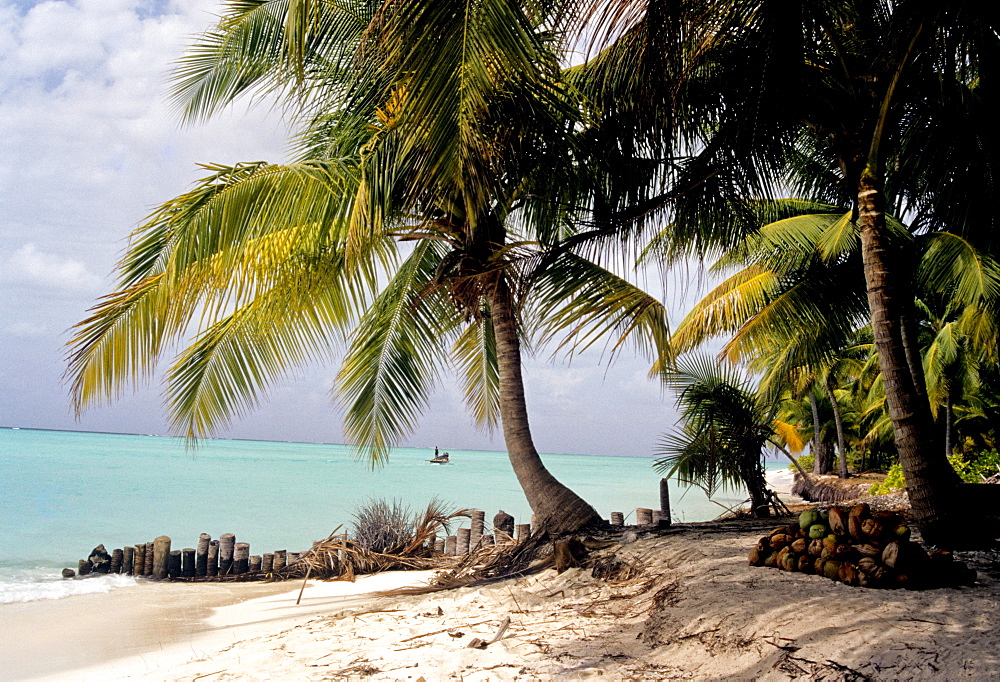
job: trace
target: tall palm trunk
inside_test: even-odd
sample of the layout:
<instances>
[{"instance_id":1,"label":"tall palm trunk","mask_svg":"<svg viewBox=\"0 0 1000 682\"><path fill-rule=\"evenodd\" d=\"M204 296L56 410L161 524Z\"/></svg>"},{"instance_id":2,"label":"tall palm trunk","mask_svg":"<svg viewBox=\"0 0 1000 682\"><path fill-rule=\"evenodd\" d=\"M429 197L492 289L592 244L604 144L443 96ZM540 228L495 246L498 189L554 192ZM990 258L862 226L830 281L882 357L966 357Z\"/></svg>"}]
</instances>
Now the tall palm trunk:
<instances>
[{"instance_id":1,"label":"tall palm trunk","mask_svg":"<svg viewBox=\"0 0 1000 682\"><path fill-rule=\"evenodd\" d=\"M834 414L837 436L837 444L839 455L839 469L838 474L840 478L848 478L849 474L847 464L847 459L846 442L841 412L839 404L837 400L832 382L832 378L828 375L825 380L824 385L831 403Z\"/></svg>"},{"instance_id":2,"label":"tall palm trunk","mask_svg":"<svg viewBox=\"0 0 1000 682\"><path fill-rule=\"evenodd\" d=\"M809 398L813 419L813 444L814 464L813 473L817 475L821 475L829 473L832 465L832 459L830 455L830 448L828 444L822 442L822 432L818 404L818 398L811 390Z\"/></svg>"},{"instance_id":3,"label":"tall palm trunk","mask_svg":"<svg viewBox=\"0 0 1000 682\"><path fill-rule=\"evenodd\" d=\"M504 437L510 461L520 484L536 518L536 525L556 533L573 532L589 524L600 523L601 519L593 507L553 477L544 465L534 445L529 426L523 383L520 344L512 301L505 281L501 277L488 294L496 343L499 379L500 408Z\"/></svg>"},{"instance_id":4,"label":"tall palm trunk","mask_svg":"<svg viewBox=\"0 0 1000 682\"><path fill-rule=\"evenodd\" d=\"M866 285L876 348L896 444L912 508L926 539L932 542L943 537L944 526L957 490L957 478L938 446L934 445L937 440L928 402L922 400L907 361L903 340L902 316L903 308L898 292L905 283L896 281L897 270L893 245L889 242L884 213L885 199L881 182L867 171L858 182L858 205L861 240Z\"/></svg>"}]
</instances>

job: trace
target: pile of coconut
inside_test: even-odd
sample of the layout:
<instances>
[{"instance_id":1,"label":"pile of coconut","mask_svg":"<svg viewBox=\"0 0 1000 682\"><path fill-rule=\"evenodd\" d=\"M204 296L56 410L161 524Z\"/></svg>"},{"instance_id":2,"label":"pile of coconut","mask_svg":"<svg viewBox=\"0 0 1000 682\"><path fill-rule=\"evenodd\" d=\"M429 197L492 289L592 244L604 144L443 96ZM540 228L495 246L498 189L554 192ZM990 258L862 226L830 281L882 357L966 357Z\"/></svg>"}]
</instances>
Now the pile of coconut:
<instances>
[{"instance_id":1,"label":"pile of coconut","mask_svg":"<svg viewBox=\"0 0 1000 682\"><path fill-rule=\"evenodd\" d=\"M835 507L828 511L806 510L800 514L798 522L777 528L766 537L761 538L749 554L749 565L779 568L786 571L819 575L852 586L919 589L973 585L978 574L963 562L955 561L950 551L938 550L928 553L917 543L910 540L910 529L900 515L888 511L872 512L868 504L860 503L848 509Z\"/></svg>"}]
</instances>

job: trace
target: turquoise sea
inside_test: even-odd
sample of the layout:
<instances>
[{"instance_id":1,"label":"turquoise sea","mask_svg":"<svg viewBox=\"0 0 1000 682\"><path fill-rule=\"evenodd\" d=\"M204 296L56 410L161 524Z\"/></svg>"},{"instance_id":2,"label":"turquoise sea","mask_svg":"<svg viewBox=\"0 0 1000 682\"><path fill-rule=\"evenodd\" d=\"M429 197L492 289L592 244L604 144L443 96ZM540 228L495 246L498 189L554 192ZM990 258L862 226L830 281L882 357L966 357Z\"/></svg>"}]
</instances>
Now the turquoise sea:
<instances>
[{"instance_id":1,"label":"turquoise sea","mask_svg":"<svg viewBox=\"0 0 1000 682\"><path fill-rule=\"evenodd\" d=\"M431 449L396 448L384 467L373 470L368 463L355 460L349 446L338 445L207 439L191 450L180 438L0 428L0 497L4 511L0 523L0 603L57 598L85 592L98 592L135 584L127 575L64 581L59 576L62 567L73 567L99 543L109 550L148 541L162 534L172 537L174 548L193 547L200 533L235 533L238 541L250 543L253 555L280 549L296 551L308 548L313 540L325 538L341 524L348 529L355 509L371 498L398 499L416 512L436 497L454 508L486 509L488 521L500 508L515 516L518 523L530 520L530 512L504 452L450 450L451 464L430 465ZM612 511L622 511L634 518L635 507L658 508L658 475L647 458L546 454L543 460L557 478L582 495L607 519ZM673 516L676 521L708 520L722 511L700 491L675 488L671 492Z\"/></svg>"}]
</instances>

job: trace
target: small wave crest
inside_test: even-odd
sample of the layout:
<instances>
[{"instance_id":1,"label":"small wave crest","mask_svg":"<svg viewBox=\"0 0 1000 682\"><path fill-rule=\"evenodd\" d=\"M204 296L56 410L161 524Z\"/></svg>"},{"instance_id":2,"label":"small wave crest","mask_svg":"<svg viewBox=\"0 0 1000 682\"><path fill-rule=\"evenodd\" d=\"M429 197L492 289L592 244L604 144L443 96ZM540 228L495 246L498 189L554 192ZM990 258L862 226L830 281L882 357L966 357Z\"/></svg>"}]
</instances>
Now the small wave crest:
<instances>
[{"instance_id":1,"label":"small wave crest","mask_svg":"<svg viewBox=\"0 0 1000 682\"><path fill-rule=\"evenodd\" d=\"M59 577L51 576L29 580L14 580L0 579L0 604L55 599L84 594L105 593L118 588L137 585L136 579L131 576L114 574L74 579L63 579Z\"/></svg>"}]
</instances>

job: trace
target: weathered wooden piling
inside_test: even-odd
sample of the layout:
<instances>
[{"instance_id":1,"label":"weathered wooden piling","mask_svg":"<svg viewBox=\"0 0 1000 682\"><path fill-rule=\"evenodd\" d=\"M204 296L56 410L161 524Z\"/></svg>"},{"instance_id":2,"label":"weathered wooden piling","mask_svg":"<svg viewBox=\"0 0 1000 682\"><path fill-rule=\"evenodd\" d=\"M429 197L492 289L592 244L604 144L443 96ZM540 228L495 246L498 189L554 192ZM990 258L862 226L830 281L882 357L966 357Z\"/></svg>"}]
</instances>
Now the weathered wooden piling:
<instances>
[{"instance_id":1,"label":"weathered wooden piling","mask_svg":"<svg viewBox=\"0 0 1000 682\"><path fill-rule=\"evenodd\" d=\"M90 574L92 569L92 563L87 559L80 559L78 562L78 569L77 571L78 575L83 576Z\"/></svg>"},{"instance_id":2,"label":"weathered wooden piling","mask_svg":"<svg viewBox=\"0 0 1000 682\"><path fill-rule=\"evenodd\" d=\"M154 542L147 542L145 545L145 554L143 575L148 576L152 576L153 572L154 546Z\"/></svg>"},{"instance_id":3,"label":"weathered wooden piling","mask_svg":"<svg viewBox=\"0 0 1000 682\"><path fill-rule=\"evenodd\" d=\"M514 532L514 517L501 510L494 516L493 522L494 532L497 542L505 541L513 538Z\"/></svg>"},{"instance_id":4,"label":"weathered wooden piling","mask_svg":"<svg viewBox=\"0 0 1000 682\"><path fill-rule=\"evenodd\" d=\"M646 508L636 508L636 521L637 525L651 525L653 522L652 513L652 509Z\"/></svg>"},{"instance_id":5,"label":"weathered wooden piling","mask_svg":"<svg viewBox=\"0 0 1000 682\"><path fill-rule=\"evenodd\" d=\"M134 545L133 575L140 576L144 575L145 557L145 543Z\"/></svg>"},{"instance_id":6,"label":"weathered wooden piling","mask_svg":"<svg viewBox=\"0 0 1000 682\"><path fill-rule=\"evenodd\" d=\"M434 546L433 548L436 553L443 554L445 551L445 538L435 538L434 542Z\"/></svg>"},{"instance_id":7,"label":"weathered wooden piling","mask_svg":"<svg viewBox=\"0 0 1000 682\"><path fill-rule=\"evenodd\" d=\"M475 550L481 543L481 539L484 533L485 519L485 512L481 510L473 510L471 516L470 550Z\"/></svg>"},{"instance_id":8,"label":"weathered wooden piling","mask_svg":"<svg viewBox=\"0 0 1000 682\"><path fill-rule=\"evenodd\" d=\"M221 535L219 539L219 575L228 575L232 573L233 559L236 540L236 535L229 533Z\"/></svg>"},{"instance_id":9,"label":"weathered wooden piling","mask_svg":"<svg viewBox=\"0 0 1000 682\"><path fill-rule=\"evenodd\" d=\"M265 574L269 574L273 572L274 560L274 553L266 553L262 555L261 573L262 572Z\"/></svg>"},{"instance_id":10,"label":"weathered wooden piling","mask_svg":"<svg viewBox=\"0 0 1000 682\"><path fill-rule=\"evenodd\" d=\"M444 548L445 547L444 551L445 555L450 556L457 556L457 536L453 535L450 535L445 538Z\"/></svg>"},{"instance_id":11,"label":"weathered wooden piling","mask_svg":"<svg viewBox=\"0 0 1000 682\"><path fill-rule=\"evenodd\" d=\"M287 557L287 565L293 564L298 561L300 557L300 553L296 552L288 552Z\"/></svg>"},{"instance_id":12,"label":"weathered wooden piling","mask_svg":"<svg viewBox=\"0 0 1000 682\"><path fill-rule=\"evenodd\" d=\"M464 555L469 553L470 549L471 529L462 527L464 528L458 528L456 532L456 555Z\"/></svg>"},{"instance_id":13,"label":"weathered wooden piling","mask_svg":"<svg viewBox=\"0 0 1000 682\"><path fill-rule=\"evenodd\" d=\"M233 574L245 574L249 569L249 555L250 545L247 543L235 543L234 549L233 570Z\"/></svg>"},{"instance_id":14,"label":"weathered wooden piling","mask_svg":"<svg viewBox=\"0 0 1000 682\"><path fill-rule=\"evenodd\" d=\"M515 538L517 542L522 542L526 540L530 537L531 533L531 524L517 524L515 527Z\"/></svg>"},{"instance_id":15,"label":"weathered wooden piling","mask_svg":"<svg viewBox=\"0 0 1000 682\"><path fill-rule=\"evenodd\" d=\"M182 576L182 550L173 550L168 553L167 573L166 577L174 579Z\"/></svg>"},{"instance_id":16,"label":"weathered wooden piling","mask_svg":"<svg viewBox=\"0 0 1000 682\"><path fill-rule=\"evenodd\" d=\"M170 553L171 537L163 535L156 538L153 542L153 547L152 576L157 579L165 579L168 575L168 570L170 559Z\"/></svg>"},{"instance_id":17,"label":"weathered wooden piling","mask_svg":"<svg viewBox=\"0 0 1000 682\"><path fill-rule=\"evenodd\" d=\"M208 551L211 540L211 536L206 533L200 533L196 548L195 567L195 576L202 577L207 575L208 555Z\"/></svg>"},{"instance_id":18,"label":"weathered wooden piling","mask_svg":"<svg viewBox=\"0 0 1000 682\"><path fill-rule=\"evenodd\" d=\"M660 525L671 525L672 522L671 517L670 498L667 478L662 478L659 485L660 499Z\"/></svg>"},{"instance_id":19,"label":"weathered wooden piling","mask_svg":"<svg viewBox=\"0 0 1000 682\"><path fill-rule=\"evenodd\" d=\"M624 526L624 514L621 512L611 512L610 523L613 526Z\"/></svg>"},{"instance_id":20,"label":"weathered wooden piling","mask_svg":"<svg viewBox=\"0 0 1000 682\"><path fill-rule=\"evenodd\" d=\"M220 544L218 540L211 540L209 544L207 560L206 573L207 576L217 576L219 567L218 557L219 555L219 546Z\"/></svg>"},{"instance_id":21,"label":"weathered wooden piling","mask_svg":"<svg viewBox=\"0 0 1000 682\"><path fill-rule=\"evenodd\" d=\"M134 574L135 546L124 547L123 554L123 558L122 573L131 575L130 574Z\"/></svg>"},{"instance_id":22,"label":"weathered wooden piling","mask_svg":"<svg viewBox=\"0 0 1000 682\"><path fill-rule=\"evenodd\" d=\"M181 573L182 577L191 578L195 577L197 573L196 566L196 548L183 548L181 556L182 560Z\"/></svg>"},{"instance_id":23,"label":"weathered wooden piling","mask_svg":"<svg viewBox=\"0 0 1000 682\"><path fill-rule=\"evenodd\" d=\"M274 554L273 567L274 573L284 568L287 564L287 550L275 550Z\"/></svg>"},{"instance_id":24,"label":"weathered wooden piling","mask_svg":"<svg viewBox=\"0 0 1000 682\"><path fill-rule=\"evenodd\" d=\"M124 557L124 553L122 549L114 549L112 552L109 571L110 573L115 574L120 573L122 566Z\"/></svg>"},{"instance_id":25,"label":"weathered wooden piling","mask_svg":"<svg viewBox=\"0 0 1000 682\"><path fill-rule=\"evenodd\" d=\"M249 572L255 574L261 572L262 562L262 557L258 555L251 555L249 558Z\"/></svg>"}]
</instances>

